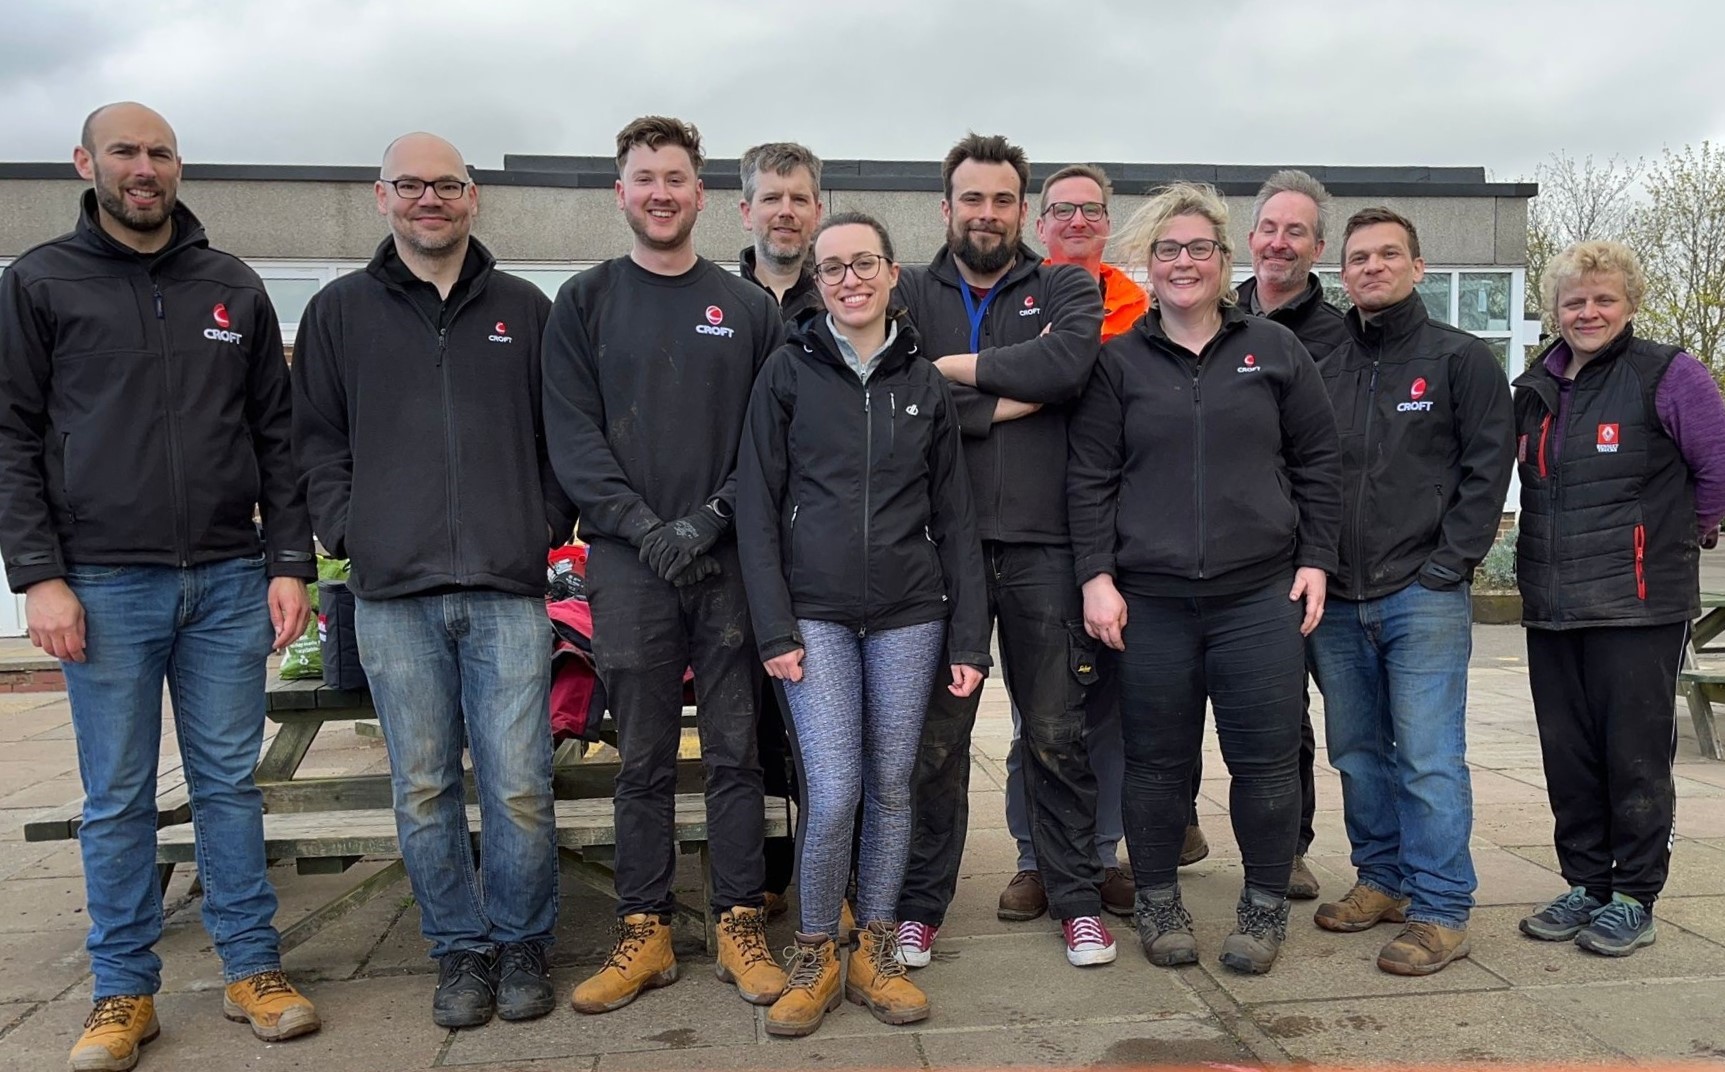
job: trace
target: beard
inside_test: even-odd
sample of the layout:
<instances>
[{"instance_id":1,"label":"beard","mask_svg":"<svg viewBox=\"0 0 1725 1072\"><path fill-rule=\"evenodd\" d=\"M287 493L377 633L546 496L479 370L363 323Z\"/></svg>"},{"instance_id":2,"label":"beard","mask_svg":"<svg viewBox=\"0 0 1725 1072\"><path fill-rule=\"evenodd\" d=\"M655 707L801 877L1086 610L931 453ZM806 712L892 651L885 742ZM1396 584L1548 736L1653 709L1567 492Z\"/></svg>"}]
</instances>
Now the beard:
<instances>
[{"instance_id":1,"label":"beard","mask_svg":"<svg viewBox=\"0 0 1725 1072\"><path fill-rule=\"evenodd\" d=\"M949 229L947 243L948 251L973 271L983 275L988 275L1003 270L1013 262L1018 253L1019 235L1002 225L979 225L974 228L968 227L956 231ZM974 235L978 230L1000 236L1000 242L991 248L984 248L975 242Z\"/></svg>"},{"instance_id":2,"label":"beard","mask_svg":"<svg viewBox=\"0 0 1725 1072\"><path fill-rule=\"evenodd\" d=\"M139 209L127 202L121 180L110 181L98 166L95 171L94 191L100 208L132 231L144 234L153 233L168 225L177 202L176 188L158 182L133 182L129 184L132 188L157 191L159 195L156 205L149 209Z\"/></svg>"},{"instance_id":3,"label":"beard","mask_svg":"<svg viewBox=\"0 0 1725 1072\"><path fill-rule=\"evenodd\" d=\"M1304 284L1310 271L1297 260L1283 260L1276 258L1266 257L1261 259L1255 270L1255 274L1273 281L1275 285L1281 288L1291 288L1296 282Z\"/></svg>"},{"instance_id":4,"label":"beard","mask_svg":"<svg viewBox=\"0 0 1725 1072\"><path fill-rule=\"evenodd\" d=\"M689 213L669 240L655 237L650 230L650 220L645 209L638 210L630 209L624 213L628 226L638 241L647 248L660 252L674 251L683 248L688 242L696 222L696 214Z\"/></svg>"},{"instance_id":5,"label":"beard","mask_svg":"<svg viewBox=\"0 0 1725 1072\"><path fill-rule=\"evenodd\" d=\"M425 234L415 230L412 219L401 219L391 215L391 227L398 240L420 256L435 259L451 256L462 247L470 232L470 224L452 226L438 234ZM453 217L443 217L453 221Z\"/></svg>"},{"instance_id":6,"label":"beard","mask_svg":"<svg viewBox=\"0 0 1725 1072\"><path fill-rule=\"evenodd\" d=\"M758 235L755 241L755 249L758 261L770 263L780 270L788 270L798 267L807 256L808 248L807 243L783 244L774 242L770 235Z\"/></svg>"}]
</instances>

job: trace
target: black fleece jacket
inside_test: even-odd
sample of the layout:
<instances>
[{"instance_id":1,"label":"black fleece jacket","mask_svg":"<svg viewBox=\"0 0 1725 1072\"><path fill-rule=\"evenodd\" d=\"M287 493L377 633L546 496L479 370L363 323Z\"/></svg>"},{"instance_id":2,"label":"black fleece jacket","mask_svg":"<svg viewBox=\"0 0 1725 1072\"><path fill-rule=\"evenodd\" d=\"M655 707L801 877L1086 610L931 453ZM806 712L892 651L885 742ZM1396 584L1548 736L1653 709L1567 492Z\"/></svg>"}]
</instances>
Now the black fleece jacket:
<instances>
[{"instance_id":1,"label":"black fleece jacket","mask_svg":"<svg viewBox=\"0 0 1725 1072\"><path fill-rule=\"evenodd\" d=\"M972 489L976 498L978 533L983 540L1064 545L1069 539L1065 505L1065 459L1068 412L1089 379L1099 345L1103 301L1097 283L1081 266L1044 264L1035 250L1021 245L1016 262L989 292L974 334L963 291L968 290L948 250L942 249L928 266L903 269L893 302L904 307L917 328L929 360L956 353L977 353L976 387L953 385ZM994 423L995 406L1001 397L1043 405L1041 411L1016 420Z\"/></svg>"},{"instance_id":2,"label":"black fleece jacket","mask_svg":"<svg viewBox=\"0 0 1725 1072\"><path fill-rule=\"evenodd\" d=\"M1269 312L1257 314L1289 328L1298 337L1320 369L1331 353L1347 340L1347 331L1342 311L1325 300L1321 281L1315 273L1309 273L1306 290L1293 300ZM1254 278L1245 280L1238 285L1239 306L1251 313L1258 281Z\"/></svg>"},{"instance_id":3,"label":"black fleece jacket","mask_svg":"<svg viewBox=\"0 0 1725 1072\"><path fill-rule=\"evenodd\" d=\"M744 578L761 655L766 660L803 646L795 622L800 618L841 623L857 631L889 629L949 619L948 661L985 668L991 665L984 568L951 392L942 375L920 354L916 330L900 317L896 337L864 383L842 358L824 316L814 316L769 358L753 388L738 466L737 528Z\"/></svg>"},{"instance_id":4,"label":"black fleece jacket","mask_svg":"<svg viewBox=\"0 0 1725 1072\"><path fill-rule=\"evenodd\" d=\"M145 564L181 567L265 553L267 575L315 579L310 526L296 480L291 449L291 395L278 320L260 278L237 258L211 249L200 222L182 202L172 213L173 239L163 251L146 257L116 242L100 228L94 193L86 192L75 230L23 253L0 277L0 545L13 591L65 575L70 564ZM261 513L262 539L252 516Z\"/></svg>"},{"instance_id":5,"label":"black fleece jacket","mask_svg":"<svg viewBox=\"0 0 1725 1072\"><path fill-rule=\"evenodd\" d=\"M360 597L380 600L459 586L538 596L545 590L545 551L569 538L575 517L550 468L540 416L539 342L550 303L535 285L495 269L493 256L476 240L469 240L480 263L443 311L441 330L418 299L419 281L405 282L392 237L384 239L366 270L342 277L315 294L301 318L294 365L295 444L315 530L331 554L352 558L350 585Z\"/></svg>"},{"instance_id":6,"label":"black fleece jacket","mask_svg":"<svg viewBox=\"0 0 1725 1072\"><path fill-rule=\"evenodd\" d=\"M1350 339L1327 359L1322 370L1341 436L1345 511L1339 563L1330 595L1355 601L1396 593L1415 581L1435 590L1452 589L1467 581L1493 544L1502 514L1515 451L1513 406L1506 372L1488 346L1475 335L1430 319L1417 292L1365 322L1357 307L1345 315Z\"/></svg>"},{"instance_id":7,"label":"black fleece jacket","mask_svg":"<svg viewBox=\"0 0 1725 1072\"><path fill-rule=\"evenodd\" d=\"M1078 583L1109 573L1122 591L1142 595L1217 595L1252 590L1299 566L1334 571L1341 514L1339 451L1335 426L1318 370L1293 333L1263 318L1248 316L1236 306L1225 310L1221 330L1196 356L1168 338L1154 309L1126 333L1105 344L1094 375L1072 419L1068 483Z\"/></svg>"}]
</instances>

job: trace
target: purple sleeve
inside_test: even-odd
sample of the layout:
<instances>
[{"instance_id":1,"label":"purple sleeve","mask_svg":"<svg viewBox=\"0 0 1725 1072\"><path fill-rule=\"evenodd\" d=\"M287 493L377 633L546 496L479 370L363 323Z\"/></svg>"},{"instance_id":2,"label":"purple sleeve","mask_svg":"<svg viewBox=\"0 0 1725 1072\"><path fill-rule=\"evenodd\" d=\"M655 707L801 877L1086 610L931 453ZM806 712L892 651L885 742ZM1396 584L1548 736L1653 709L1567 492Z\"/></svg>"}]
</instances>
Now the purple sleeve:
<instances>
[{"instance_id":1,"label":"purple sleeve","mask_svg":"<svg viewBox=\"0 0 1725 1072\"><path fill-rule=\"evenodd\" d=\"M1725 401L1707 368L1689 353L1678 353L1659 385L1655 401L1657 414L1665 431L1676 443L1693 476L1698 528L1702 534L1716 529L1725 517Z\"/></svg>"}]
</instances>

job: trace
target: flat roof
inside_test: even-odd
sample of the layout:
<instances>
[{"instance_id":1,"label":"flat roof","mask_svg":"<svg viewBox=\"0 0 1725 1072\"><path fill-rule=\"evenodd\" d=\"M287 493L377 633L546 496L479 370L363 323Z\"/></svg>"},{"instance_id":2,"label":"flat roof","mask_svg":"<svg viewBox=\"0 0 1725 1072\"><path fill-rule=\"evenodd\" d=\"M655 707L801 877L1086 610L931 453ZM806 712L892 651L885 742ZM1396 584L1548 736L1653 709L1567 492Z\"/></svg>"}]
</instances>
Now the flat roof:
<instances>
[{"instance_id":1,"label":"flat roof","mask_svg":"<svg viewBox=\"0 0 1725 1072\"><path fill-rule=\"evenodd\" d=\"M1538 184L1530 182L1489 182L1482 167L1375 166L1307 166L1302 167L1337 197L1532 198L1538 194ZM1253 196L1270 173L1288 165L1233 165L1148 163L1101 163L1118 195L1145 194L1172 181L1207 182L1228 196ZM503 169L472 169L476 181L487 185L610 189L617 176L612 157L506 154ZM830 190L941 192L940 161L824 160L822 186ZM191 181L368 182L377 177L375 166L192 163L185 166L184 177ZM70 162L0 162L0 180L78 178ZM709 189L740 190L737 159L708 159L701 174ZM1032 188L1064 164L1032 164Z\"/></svg>"}]
</instances>

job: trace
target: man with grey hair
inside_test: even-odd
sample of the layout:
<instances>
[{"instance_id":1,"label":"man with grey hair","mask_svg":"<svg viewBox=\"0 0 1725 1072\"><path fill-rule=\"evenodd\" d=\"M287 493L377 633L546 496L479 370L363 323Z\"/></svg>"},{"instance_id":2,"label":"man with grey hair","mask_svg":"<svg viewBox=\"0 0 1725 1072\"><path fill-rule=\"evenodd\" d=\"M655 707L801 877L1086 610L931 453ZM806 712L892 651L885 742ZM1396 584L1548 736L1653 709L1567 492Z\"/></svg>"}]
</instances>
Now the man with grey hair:
<instances>
[{"instance_id":1,"label":"man with grey hair","mask_svg":"<svg viewBox=\"0 0 1725 1072\"><path fill-rule=\"evenodd\" d=\"M739 162L743 196L740 205L743 228L753 236L753 245L740 253L740 275L774 294L786 324L822 305L807 258L823 208L820 198L821 160L806 147L789 141L758 144L745 152Z\"/></svg>"},{"instance_id":2,"label":"man with grey hair","mask_svg":"<svg viewBox=\"0 0 1725 1072\"><path fill-rule=\"evenodd\" d=\"M386 742L400 847L439 974L431 1015L438 1026L456 1028L543 1016L556 1004L546 959L557 917L557 857L551 776L548 628L543 601L546 551L568 539L576 517L549 464L541 409L539 345L551 303L535 285L499 271L492 253L470 235L480 198L459 151L442 137L414 132L390 144L373 192L390 229L365 270L344 276L315 295L302 315L294 367L294 442L315 530L332 554L351 557L357 640ZM464 740L472 758L482 826L478 874L469 836L462 759Z\"/></svg>"}]
</instances>

